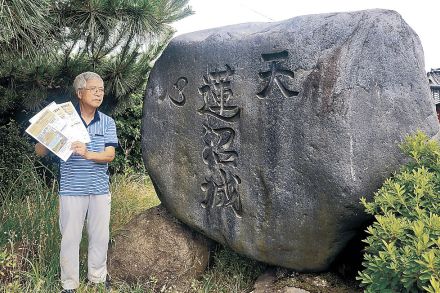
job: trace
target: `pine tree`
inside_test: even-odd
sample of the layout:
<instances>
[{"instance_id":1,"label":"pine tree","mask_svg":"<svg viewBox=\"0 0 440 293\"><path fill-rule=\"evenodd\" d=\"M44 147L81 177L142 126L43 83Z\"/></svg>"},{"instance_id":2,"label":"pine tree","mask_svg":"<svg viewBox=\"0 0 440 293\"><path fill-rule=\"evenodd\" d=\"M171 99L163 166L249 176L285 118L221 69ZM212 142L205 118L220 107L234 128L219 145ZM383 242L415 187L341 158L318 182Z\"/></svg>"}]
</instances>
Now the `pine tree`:
<instances>
[{"instance_id":1,"label":"pine tree","mask_svg":"<svg viewBox=\"0 0 440 293\"><path fill-rule=\"evenodd\" d=\"M28 0L5 0L0 3L0 94L0 126L12 119L21 121L53 99L59 102L73 99L71 84L74 77L84 71L95 71L103 77L106 88L104 109L108 112L122 110L130 103L130 96L143 90L152 62L164 48L174 32L170 24L191 14L191 8L187 5L188 0Z\"/></svg>"},{"instance_id":2,"label":"pine tree","mask_svg":"<svg viewBox=\"0 0 440 293\"><path fill-rule=\"evenodd\" d=\"M29 56L33 56L39 52L44 51L47 53L52 41L56 40L57 31L56 27L52 22L53 18L47 17L51 12L51 6L49 0L5 0L0 2L0 58L5 59Z\"/></svg>"}]
</instances>

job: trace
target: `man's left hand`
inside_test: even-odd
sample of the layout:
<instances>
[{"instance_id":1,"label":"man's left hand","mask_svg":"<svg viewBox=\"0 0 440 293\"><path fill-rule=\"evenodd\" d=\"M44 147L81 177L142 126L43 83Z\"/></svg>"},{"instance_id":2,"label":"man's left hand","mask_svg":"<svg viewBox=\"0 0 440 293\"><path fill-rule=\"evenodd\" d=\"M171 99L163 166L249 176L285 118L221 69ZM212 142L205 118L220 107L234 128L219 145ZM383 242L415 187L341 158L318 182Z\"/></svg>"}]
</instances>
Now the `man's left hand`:
<instances>
[{"instance_id":1,"label":"man's left hand","mask_svg":"<svg viewBox=\"0 0 440 293\"><path fill-rule=\"evenodd\" d=\"M79 155L85 159L87 159L87 157L88 151L86 146L85 143L83 143L79 141L75 141L74 143L73 141L71 148L75 154Z\"/></svg>"}]
</instances>

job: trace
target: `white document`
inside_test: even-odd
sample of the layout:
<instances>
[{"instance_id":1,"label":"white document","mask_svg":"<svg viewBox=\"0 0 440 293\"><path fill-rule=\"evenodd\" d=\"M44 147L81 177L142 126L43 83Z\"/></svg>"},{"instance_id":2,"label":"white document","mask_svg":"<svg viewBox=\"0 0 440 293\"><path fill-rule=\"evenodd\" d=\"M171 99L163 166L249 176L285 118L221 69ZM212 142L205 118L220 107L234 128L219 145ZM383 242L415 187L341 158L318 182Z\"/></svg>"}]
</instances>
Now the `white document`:
<instances>
[{"instance_id":1,"label":"white document","mask_svg":"<svg viewBox=\"0 0 440 293\"><path fill-rule=\"evenodd\" d=\"M67 102L59 105L57 110L60 114L65 116L62 118L68 121L68 127L63 132L70 140L75 141L79 141L85 143L89 143L91 140L88 132L76 110L71 102ZM59 113L53 111L57 114Z\"/></svg>"},{"instance_id":2,"label":"white document","mask_svg":"<svg viewBox=\"0 0 440 293\"><path fill-rule=\"evenodd\" d=\"M64 103L59 105L54 102L52 102L29 120L32 124L25 131L33 137L56 155L65 161L69 158L72 153L71 146L72 142L77 141L87 143L91 141L88 132L76 110L71 102Z\"/></svg>"},{"instance_id":3,"label":"white document","mask_svg":"<svg viewBox=\"0 0 440 293\"><path fill-rule=\"evenodd\" d=\"M65 161L69 158L72 153L71 146L72 142L60 131L67 123L54 113L48 109L43 109L41 113L40 111L37 119L33 119L34 122L26 129L26 132L32 136L38 141L60 158Z\"/></svg>"},{"instance_id":4,"label":"white document","mask_svg":"<svg viewBox=\"0 0 440 293\"><path fill-rule=\"evenodd\" d=\"M30 119L29 120L30 123L34 123L45 110L53 110L53 109L58 107L58 106L55 102L51 102L51 103L41 110L40 112L35 115Z\"/></svg>"}]
</instances>

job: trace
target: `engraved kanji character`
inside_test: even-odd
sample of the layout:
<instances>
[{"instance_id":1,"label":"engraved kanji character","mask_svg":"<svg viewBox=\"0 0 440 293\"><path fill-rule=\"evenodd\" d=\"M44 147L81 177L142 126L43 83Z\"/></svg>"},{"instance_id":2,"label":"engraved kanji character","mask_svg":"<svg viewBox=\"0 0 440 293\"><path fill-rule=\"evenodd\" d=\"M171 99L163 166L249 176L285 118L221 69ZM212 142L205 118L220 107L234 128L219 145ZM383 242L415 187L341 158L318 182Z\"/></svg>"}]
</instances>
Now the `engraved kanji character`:
<instances>
[{"instance_id":1,"label":"engraved kanji character","mask_svg":"<svg viewBox=\"0 0 440 293\"><path fill-rule=\"evenodd\" d=\"M214 129L209 126L204 124L205 133L203 139L205 143L205 147L202 154L203 160L206 164L212 167L218 164L225 166L237 166L236 160L238 156L237 151L231 150L231 146L233 143L235 135L235 131L231 128L218 128Z\"/></svg>"},{"instance_id":2,"label":"engraved kanji character","mask_svg":"<svg viewBox=\"0 0 440 293\"><path fill-rule=\"evenodd\" d=\"M262 57L265 62L270 62L270 70L266 71L260 71L259 75L262 80L266 81L266 84L262 91L257 94L257 97L261 99L266 98L274 84L276 84L280 90L284 97L288 98L296 96L300 93L299 92L290 90L283 84L280 78L282 76L286 76L292 79L294 78L294 72L287 69L281 67L280 60L287 59L288 55L287 51L278 52L265 54L262 54Z\"/></svg>"},{"instance_id":3,"label":"engraved kanji character","mask_svg":"<svg viewBox=\"0 0 440 293\"><path fill-rule=\"evenodd\" d=\"M229 79L235 72L229 65L226 65L226 70L210 72L207 76L203 76L204 83L205 84L198 89L200 94L203 95L204 101L204 106L197 111L202 114L208 114L228 122L234 122L238 120L240 114L240 110L238 106L230 105L229 101L233 94L230 85L231 83Z\"/></svg>"},{"instance_id":4,"label":"engraved kanji character","mask_svg":"<svg viewBox=\"0 0 440 293\"><path fill-rule=\"evenodd\" d=\"M202 208L224 207L231 207L233 210L235 215L241 218L242 210L240 195L238 192L238 186L241 182L241 179L236 175L226 171L220 168L220 177L218 182L215 181L213 177L205 178L205 182L201 186L202 191L206 192L205 199L201 203Z\"/></svg>"}]
</instances>

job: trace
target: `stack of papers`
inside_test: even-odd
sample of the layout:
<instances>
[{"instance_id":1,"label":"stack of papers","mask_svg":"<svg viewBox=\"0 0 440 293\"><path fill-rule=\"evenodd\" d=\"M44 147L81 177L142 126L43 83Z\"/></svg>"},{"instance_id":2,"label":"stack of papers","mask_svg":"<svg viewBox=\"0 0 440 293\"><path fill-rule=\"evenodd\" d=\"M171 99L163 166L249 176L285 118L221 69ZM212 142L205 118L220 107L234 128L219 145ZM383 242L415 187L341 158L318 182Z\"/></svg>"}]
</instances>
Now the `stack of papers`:
<instances>
[{"instance_id":1,"label":"stack of papers","mask_svg":"<svg viewBox=\"0 0 440 293\"><path fill-rule=\"evenodd\" d=\"M75 141L86 143L90 142L90 137L86 128L76 110L71 102L67 102L62 104L58 104L52 102L29 120L31 124L25 131L29 134L60 158L66 162L72 153L71 144Z\"/></svg>"}]
</instances>

